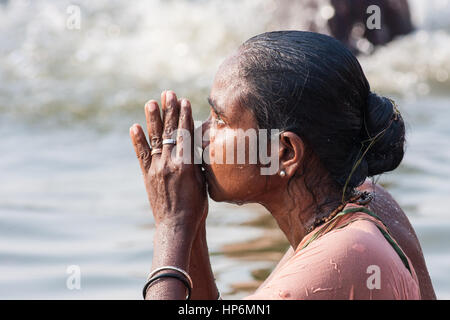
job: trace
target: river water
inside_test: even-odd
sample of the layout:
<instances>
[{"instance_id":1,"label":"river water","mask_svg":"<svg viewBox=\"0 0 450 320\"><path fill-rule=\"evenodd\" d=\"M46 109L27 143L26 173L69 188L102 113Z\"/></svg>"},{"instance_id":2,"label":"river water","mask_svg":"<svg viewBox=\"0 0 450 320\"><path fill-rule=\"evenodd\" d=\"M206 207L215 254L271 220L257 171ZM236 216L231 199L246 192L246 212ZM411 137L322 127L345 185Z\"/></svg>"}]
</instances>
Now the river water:
<instances>
[{"instance_id":1,"label":"river water","mask_svg":"<svg viewBox=\"0 0 450 320\"><path fill-rule=\"evenodd\" d=\"M0 8L0 298L63 299L139 299L141 288L151 264L153 223L136 159L128 137L129 124L143 122L143 104L151 98L157 98L163 89L174 89L179 95L191 98L196 119L204 119L208 110L206 97L218 64L243 41L255 34L288 26L273 17L278 2L240 1L77 1L81 19L79 29L68 27L67 20L73 12L70 1L2 1ZM408 215L419 237L438 298L450 298L450 216L446 200L450 194L450 45L449 0L417 1L410 3L417 30L360 59L373 91L395 98L407 124L407 150L401 166L394 172L382 175L378 181L390 191ZM250 293L275 265L288 245L268 213L256 205L234 206L210 201L207 234L213 269L224 298L240 298ZM77 265L81 273L81 288L71 290L67 288L68 267ZM299 9L295 21L301 22L306 14Z\"/></svg>"}]
</instances>

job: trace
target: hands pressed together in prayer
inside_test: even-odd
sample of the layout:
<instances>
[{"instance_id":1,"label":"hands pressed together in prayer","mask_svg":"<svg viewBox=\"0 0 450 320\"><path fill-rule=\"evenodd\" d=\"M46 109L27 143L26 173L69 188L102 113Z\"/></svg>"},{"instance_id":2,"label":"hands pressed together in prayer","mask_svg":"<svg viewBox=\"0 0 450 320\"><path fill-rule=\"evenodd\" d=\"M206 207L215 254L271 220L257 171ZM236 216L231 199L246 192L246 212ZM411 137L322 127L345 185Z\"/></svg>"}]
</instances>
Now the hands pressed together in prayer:
<instances>
[{"instance_id":1,"label":"hands pressed together in prayer","mask_svg":"<svg viewBox=\"0 0 450 320\"><path fill-rule=\"evenodd\" d=\"M154 239L154 248L152 268L156 276L175 271L175 275L163 277L151 282L144 295L148 299L184 299L186 295L186 281L180 281L180 277L187 278L177 268L189 274L193 281L192 298L203 299L217 299L217 291L211 269L206 241L205 223L208 210L208 201L205 180L199 164L194 164L194 124L190 102L186 99L178 99L173 91L164 91L161 95L162 119L159 104L154 100L150 100L145 107L145 111L148 134L148 141L141 126L135 123L130 129L130 136L142 171L146 189L154 217L156 227ZM184 143L183 139L191 139L190 143Z\"/></svg>"}]
</instances>

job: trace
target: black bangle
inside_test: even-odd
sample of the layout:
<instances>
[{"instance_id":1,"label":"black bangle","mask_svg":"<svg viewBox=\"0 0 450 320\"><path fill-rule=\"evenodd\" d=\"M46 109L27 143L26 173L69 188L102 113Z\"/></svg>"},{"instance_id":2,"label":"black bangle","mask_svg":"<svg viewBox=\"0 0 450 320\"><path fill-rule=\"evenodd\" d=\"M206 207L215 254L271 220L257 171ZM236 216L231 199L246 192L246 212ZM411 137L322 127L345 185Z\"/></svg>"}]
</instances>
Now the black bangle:
<instances>
[{"instance_id":1,"label":"black bangle","mask_svg":"<svg viewBox=\"0 0 450 320\"><path fill-rule=\"evenodd\" d=\"M155 276L148 280L143 289L143 296L144 300L146 298L146 294L149 287L152 283L161 278L167 277L171 278L175 278L179 280L184 284L187 289L187 293L186 300L190 300L191 292L192 288L190 286L188 281L182 276L176 273L165 273Z\"/></svg>"}]
</instances>

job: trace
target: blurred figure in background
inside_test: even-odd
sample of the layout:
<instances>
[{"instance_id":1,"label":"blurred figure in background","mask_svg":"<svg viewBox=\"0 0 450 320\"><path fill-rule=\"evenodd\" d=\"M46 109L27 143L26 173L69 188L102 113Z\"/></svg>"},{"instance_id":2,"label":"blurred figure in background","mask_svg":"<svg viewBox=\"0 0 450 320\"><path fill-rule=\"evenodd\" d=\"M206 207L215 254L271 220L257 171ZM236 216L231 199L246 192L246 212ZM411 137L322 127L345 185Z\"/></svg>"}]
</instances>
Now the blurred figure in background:
<instances>
[{"instance_id":1,"label":"blurred figure in background","mask_svg":"<svg viewBox=\"0 0 450 320\"><path fill-rule=\"evenodd\" d=\"M409 8L407 0L363 0L359 1L343 0L330 0L335 12L334 16L328 21L328 25L333 36L344 43L355 52L361 51L358 47L358 40L362 38L366 39L374 46L385 44L393 40L396 36L410 33L413 29ZM381 29L370 29L366 27L366 21L369 15L366 11L370 5L377 5L381 10Z\"/></svg>"},{"instance_id":2,"label":"blurred figure in background","mask_svg":"<svg viewBox=\"0 0 450 320\"><path fill-rule=\"evenodd\" d=\"M278 0L276 12L275 12L277 23L282 23L284 28L303 29L323 33L331 35L341 41L355 53L371 53L376 46L385 44L393 40L396 36L408 34L413 31L409 6L407 0L362 0L358 1L346 0L314 0L290 1ZM374 4L380 8L380 29L371 29L367 27L367 20L371 17L372 13L367 9ZM297 12L305 12L301 19L298 19Z\"/></svg>"}]
</instances>

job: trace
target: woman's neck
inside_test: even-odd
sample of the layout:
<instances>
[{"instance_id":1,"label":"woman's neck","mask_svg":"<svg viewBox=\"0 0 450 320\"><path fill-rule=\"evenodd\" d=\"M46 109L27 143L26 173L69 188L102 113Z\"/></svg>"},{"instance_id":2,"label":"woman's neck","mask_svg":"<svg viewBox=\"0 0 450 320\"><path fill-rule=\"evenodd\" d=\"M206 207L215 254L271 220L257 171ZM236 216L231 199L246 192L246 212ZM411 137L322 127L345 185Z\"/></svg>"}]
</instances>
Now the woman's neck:
<instances>
[{"instance_id":1,"label":"woman's neck","mask_svg":"<svg viewBox=\"0 0 450 320\"><path fill-rule=\"evenodd\" d=\"M327 216L341 204L341 196L338 191L325 187L329 184L323 184L315 186L315 190L310 191L306 186L303 179L299 178L292 182L289 188L279 188L274 192L270 192L261 203L270 212L277 222L280 228L286 236L292 247L296 249L299 244L308 232L307 231L314 223L317 218L321 218Z\"/></svg>"}]
</instances>

